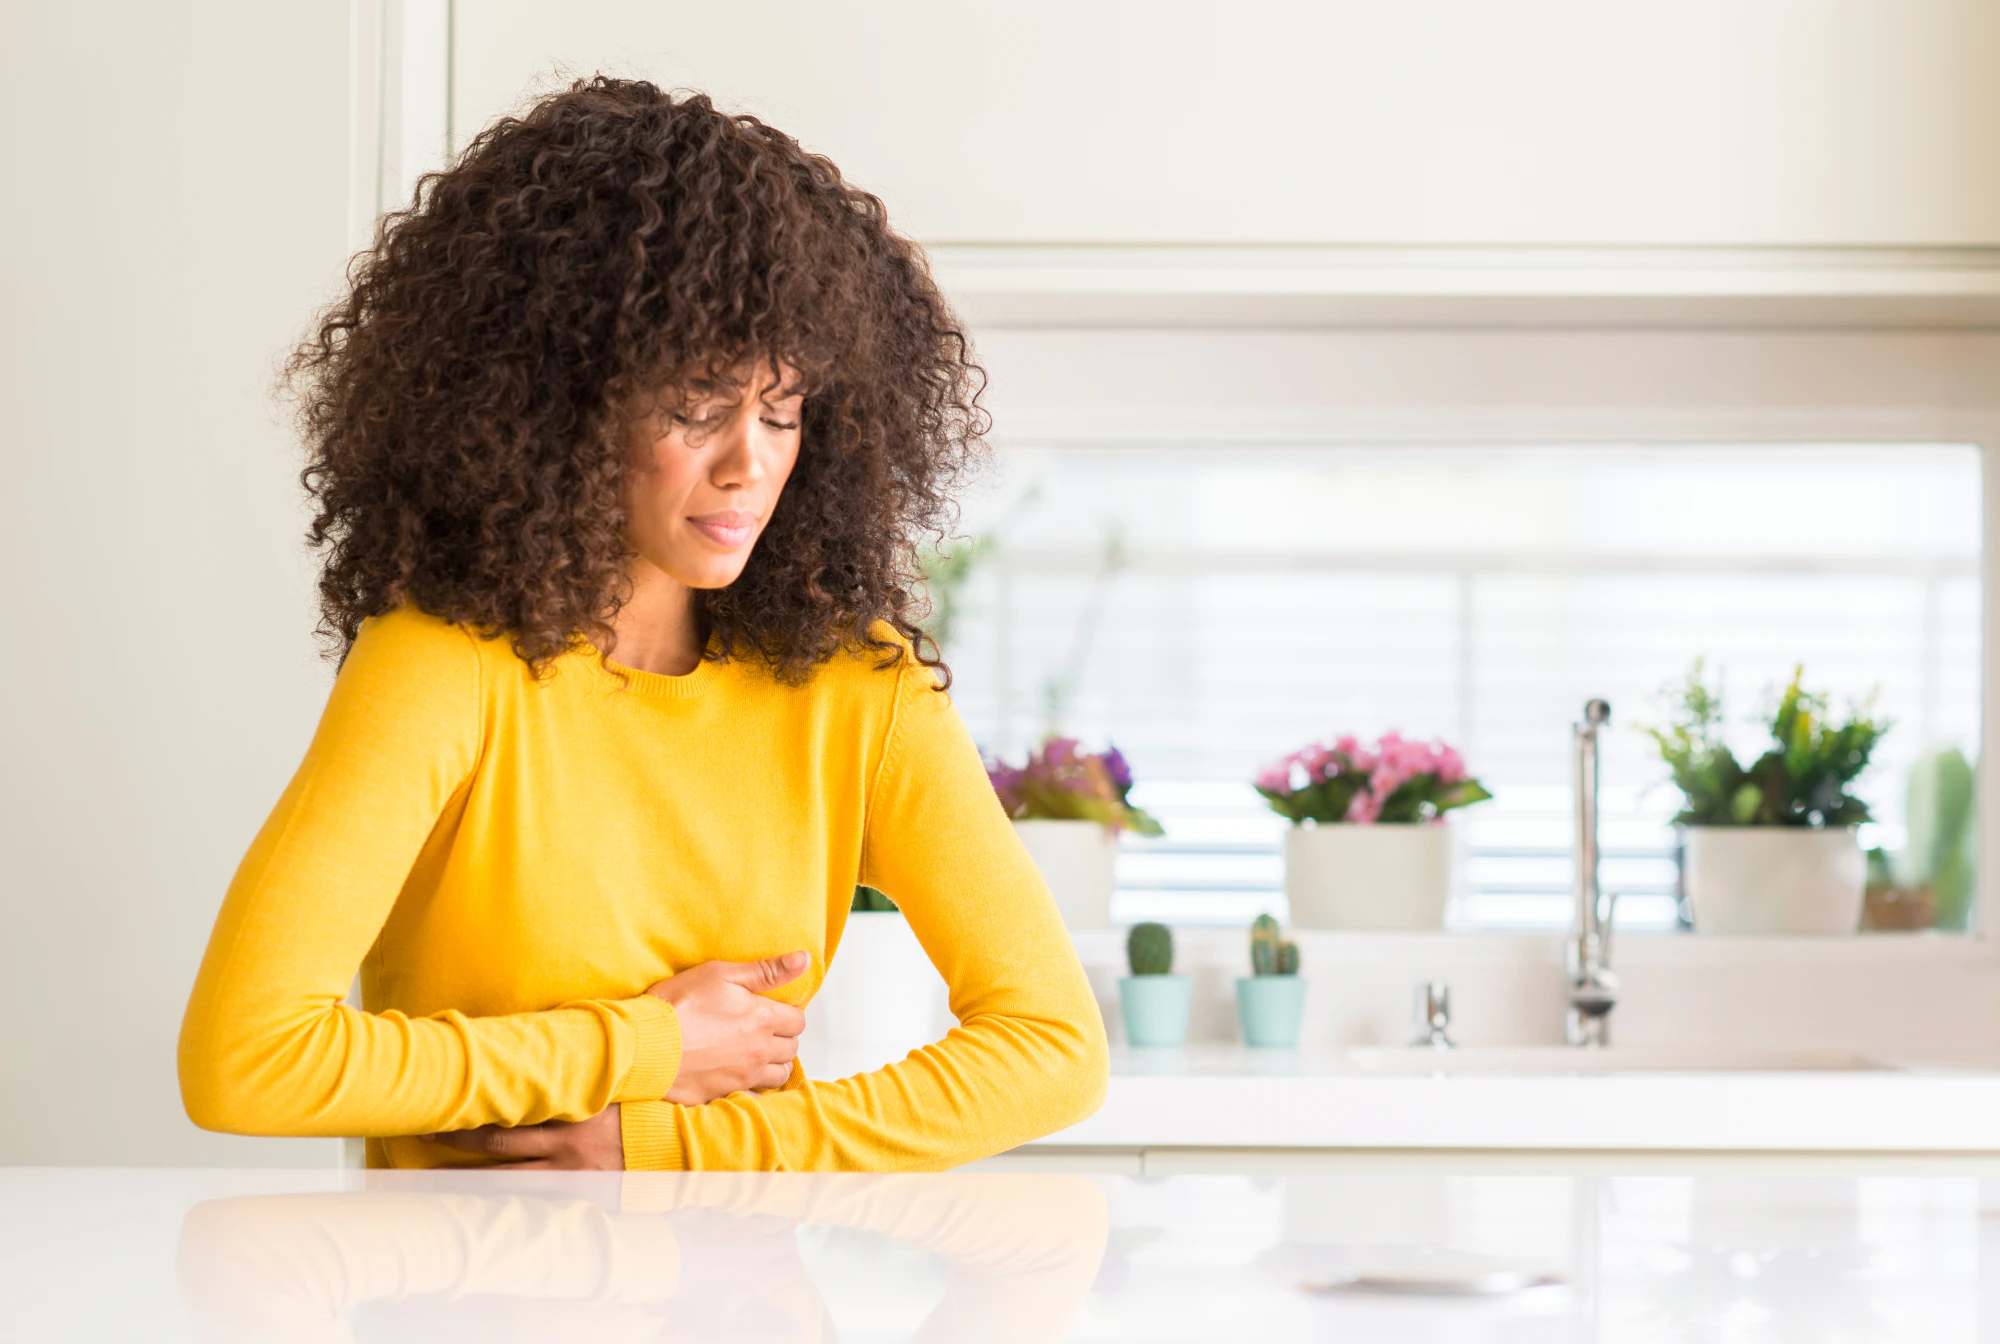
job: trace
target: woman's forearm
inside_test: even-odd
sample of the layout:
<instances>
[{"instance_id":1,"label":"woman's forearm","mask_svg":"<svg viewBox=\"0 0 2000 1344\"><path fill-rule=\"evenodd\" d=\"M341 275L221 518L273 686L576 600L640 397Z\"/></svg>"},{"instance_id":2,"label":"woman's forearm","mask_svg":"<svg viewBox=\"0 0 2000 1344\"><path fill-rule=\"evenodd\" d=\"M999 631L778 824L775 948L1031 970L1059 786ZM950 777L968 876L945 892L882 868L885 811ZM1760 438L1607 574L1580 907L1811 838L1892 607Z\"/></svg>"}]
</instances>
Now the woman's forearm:
<instances>
[{"instance_id":1,"label":"woman's forearm","mask_svg":"<svg viewBox=\"0 0 2000 1344\"><path fill-rule=\"evenodd\" d=\"M1103 1100L1107 1071L1106 1043L1094 1001L1086 1017L1070 1023L991 1018L964 1023L942 1040L885 1069L832 1082L809 1082L784 1091L729 1097L697 1108L644 1102L622 1106L627 1169L850 1171L928 1171L945 1169L1003 1151L1074 1123L1090 1115Z\"/></svg>"},{"instance_id":2,"label":"woman's forearm","mask_svg":"<svg viewBox=\"0 0 2000 1344\"><path fill-rule=\"evenodd\" d=\"M679 1063L679 1036L672 1008L654 997L582 1002L542 1012L472 1019L455 1012L414 1020L394 1012L372 1015L339 1003L277 1011L248 1011L224 988L187 1016L181 1040L180 1073L184 1103L193 1122L207 1129L263 1135L395 1137L497 1124L512 1126L588 1118L614 1102L658 1098L670 1087Z\"/></svg>"},{"instance_id":3,"label":"woman's forearm","mask_svg":"<svg viewBox=\"0 0 2000 1344\"><path fill-rule=\"evenodd\" d=\"M435 845L450 832L481 750L478 652L469 633L431 618L403 612L365 626L343 667L305 760L250 847L225 897L184 1018L178 1056L184 1102L192 1120L203 1127L258 1134L388 1137L467 1127L584 1118L614 1101L663 1096L678 1066L678 1025L673 1009L637 984L617 995L506 1016L371 1014L340 1003L412 873L440 862Z\"/></svg>"}]
</instances>

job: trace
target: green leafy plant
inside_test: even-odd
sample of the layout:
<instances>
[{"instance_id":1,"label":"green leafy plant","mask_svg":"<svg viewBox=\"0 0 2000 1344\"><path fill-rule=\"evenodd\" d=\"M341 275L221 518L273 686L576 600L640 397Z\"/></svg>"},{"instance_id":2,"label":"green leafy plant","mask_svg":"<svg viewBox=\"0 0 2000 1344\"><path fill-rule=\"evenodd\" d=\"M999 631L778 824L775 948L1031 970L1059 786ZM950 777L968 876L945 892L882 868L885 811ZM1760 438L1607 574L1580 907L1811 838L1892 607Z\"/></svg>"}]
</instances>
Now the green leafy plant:
<instances>
[{"instance_id":1,"label":"green leafy plant","mask_svg":"<svg viewBox=\"0 0 2000 1344\"><path fill-rule=\"evenodd\" d=\"M1031 483L993 527L974 536L939 537L935 543L920 548L915 556L917 576L926 596L928 612L920 622L921 628L941 649L950 647L960 618L965 613L962 594L976 571L1002 549L1004 536L1024 515L1032 511L1041 496L1040 483Z\"/></svg>"},{"instance_id":2,"label":"green leafy plant","mask_svg":"<svg viewBox=\"0 0 2000 1344\"><path fill-rule=\"evenodd\" d=\"M850 908L851 912L898 912L898 908L883 892L868 886L860 885L856 887Z\"/></svg>"},{"instance_id":3,"label":"green leafy plant","mask_svg":"<svg viewBox=\"0 0 2000 1344\"><path fill-rule=\"evenodd\" d=\"M1976 849L1976 776L1973 766L1961 752L1953 748L1925 754L1912 768L1906 787L1906 847L1892 854L1878 848L1868 851L1869 885L1911 893L1928 892L1935 911L1934 927L1964 930L1968 922L1974 892Z\"/></svg>"},{"instance_id":4,"label":"green leafy plant","mask_svg":"<svg viewBox=\"0 0 2000 1344\"><path fill-rule=\"evenodd\" d=\"M1872 716L1872 700L1852 706L1845 721L1835 721L1825 696L1802 689L1803 667L1799 667L1780 696L1768 724L1773 745L1745 767L1724 742L1725 713L1720 689L1705 682L1703 661L1696 660L1682 685L1669 690L1676 711L1666 728L1647 728L1686 804L1674 820L1684 826L1847 827L1871 820L1867 806L1847 790L1868 765L1872 752L1892 724Z\"/></svg>"},{"instance_id":5,"label":"green leafy plant","mask_svg":"<svg viewBox=\"0 0 2000 1344\"><path fill-rule=\"evenodd\" d=\"M1166 975L1172 972L1174 950L1172 932L1166 925L1152 922L1135 924L1127 935L1127 955L1131 973L1135 976Z\"/></svg>"},{"instance_id":6,"label":"green leafy plant","mask_svg":"<svg viewBox=\"0 0 2000 1344\"><path fill-rule=\"evenodd\" d=\"M923 623L923 629L941 649L951 643L961 611L961 592L975 570L997 544L997 538L990 533L975 537L955 539L923 552L918 559L919 575L930 599L930 614Z\"/></svg>"},{"instance_id":7,"label":"green leafy plant","mask_svg":"<svg viewBox=\"0 0 2000 1344\"><path fill-rule=\"evenodd\" d=\"M1254 976L1294 975L1299 972L1300 956L1296 943L1283 939L1281 927L1273 916L1263 913L1251 925L1251 957L1252 971Z\"/></svg>"}]
</instances>

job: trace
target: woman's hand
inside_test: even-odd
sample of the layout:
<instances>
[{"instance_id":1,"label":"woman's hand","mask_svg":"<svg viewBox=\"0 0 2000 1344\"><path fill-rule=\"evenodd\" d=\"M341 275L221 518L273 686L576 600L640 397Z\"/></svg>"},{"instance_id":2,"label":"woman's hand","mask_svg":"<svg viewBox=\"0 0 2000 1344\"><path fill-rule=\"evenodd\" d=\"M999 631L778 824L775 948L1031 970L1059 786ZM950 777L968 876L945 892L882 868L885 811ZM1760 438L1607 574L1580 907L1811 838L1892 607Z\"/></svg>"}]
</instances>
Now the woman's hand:
<instances>
[{"instance_id":1,"label":"woman's hand","mask_svg":"<svg viewBox=\"0 0 2000 1344\"><path fill-rule=\"evenodd\" d=\"M711 961L652 985L648 992L674 1005L681 1032L681 1065L664 1101L696 1106L736 1092L780 1087L788 1080L806 1018L802 1011L763 994L794 980L810 966L810 954L801 951L748 963ZM494 1125L424 1136L428 1140L482 1155L503 1158L513 1168L623 1170L624 1166L619 1110L616 1102L588 1120L512 1127Z\"/></svg>"},{"instance_id":2,"label":"woman's hand","mask_svg":"<svg viewBox=\"0 0 2000 1344\"><path fill-rule=\"evenodd\" d=\"M681 1055L679 1070L664 1100L687 1105L699 1105L736 1092L780 1087L788 1080L806 1018L800 1009L767 997L765 992L793 981L810 966L810 954L800 951L748 963L710 961L652 985L648 992L672 1004L680 1023Z\"/></svg>"},{"instance_id":3,"label":"woman's hand","mask_svg":"<svg viewBox=\"0 0 2000 1344\"><path fill-rule=\"evenodd\" d=\"M506 1166L516 1169L561 1169L624 1170L619 1104L614 1103L591 1118L577 1122L549 1121L536 1125L509 1128L492 1124L468 1130L425 1135L429 1141L484 1155L509 1159Z\"/></svg>"}]
</instances>

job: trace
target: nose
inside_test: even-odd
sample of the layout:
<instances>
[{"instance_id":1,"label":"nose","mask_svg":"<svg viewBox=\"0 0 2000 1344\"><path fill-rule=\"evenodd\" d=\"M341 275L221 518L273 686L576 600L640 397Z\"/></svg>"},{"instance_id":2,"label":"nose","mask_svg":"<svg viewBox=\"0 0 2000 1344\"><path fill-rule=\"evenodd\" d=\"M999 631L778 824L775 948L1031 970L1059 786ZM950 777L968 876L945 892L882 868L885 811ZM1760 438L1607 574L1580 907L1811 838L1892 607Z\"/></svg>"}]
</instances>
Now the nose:
<instances>
[{"instance_id":1,"label":"nose","mask_svg":"<svg viewBox=\"0 0 2000 1344\"><path fill-rule=\"evenodd\" d=\"M759 422L757 407L745 404L717 435L711 469L711 480L718 488L737 489L755 486L766 477L767 472L759 454L756 429Z\"/></svg>"}]
</instances>

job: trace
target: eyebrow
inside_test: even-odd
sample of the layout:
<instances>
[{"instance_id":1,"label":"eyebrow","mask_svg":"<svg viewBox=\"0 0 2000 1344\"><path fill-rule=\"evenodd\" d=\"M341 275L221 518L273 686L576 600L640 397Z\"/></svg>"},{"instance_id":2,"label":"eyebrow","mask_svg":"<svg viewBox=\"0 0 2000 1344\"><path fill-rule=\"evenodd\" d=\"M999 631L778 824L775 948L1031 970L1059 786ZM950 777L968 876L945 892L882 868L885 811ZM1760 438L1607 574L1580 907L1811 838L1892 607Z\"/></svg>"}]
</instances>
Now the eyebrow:
<instances>
[{"instance_id":1,"label":"eyebrow","mask_svg":"<svg viewBox=\"0 0 2000 1344\"><path fill-rule=\"evenodd\" d=\"M688 380L681 384L682 404L686 405L714 398L740 398L742 385L700 378ZM787 385L774 385L759 395L757 400L764 405L806 395L806 389L802 381Z\"/></svg>"},{"instance_id":2,"label":"eyebrow","mask_svg":"<svg viewBox=\"0 0 2000 1344\"><path fill-rule=\"evenodd\" d=\"M712 383L705 381L691 381L682 385L684 403L703 401L711 398L728 397L732 392L740 394L740 385ZM805 387L801 382L784 387L773 386L758 397L760 403L765 404L805 395Z\"/></svg>"}]
</instances>

